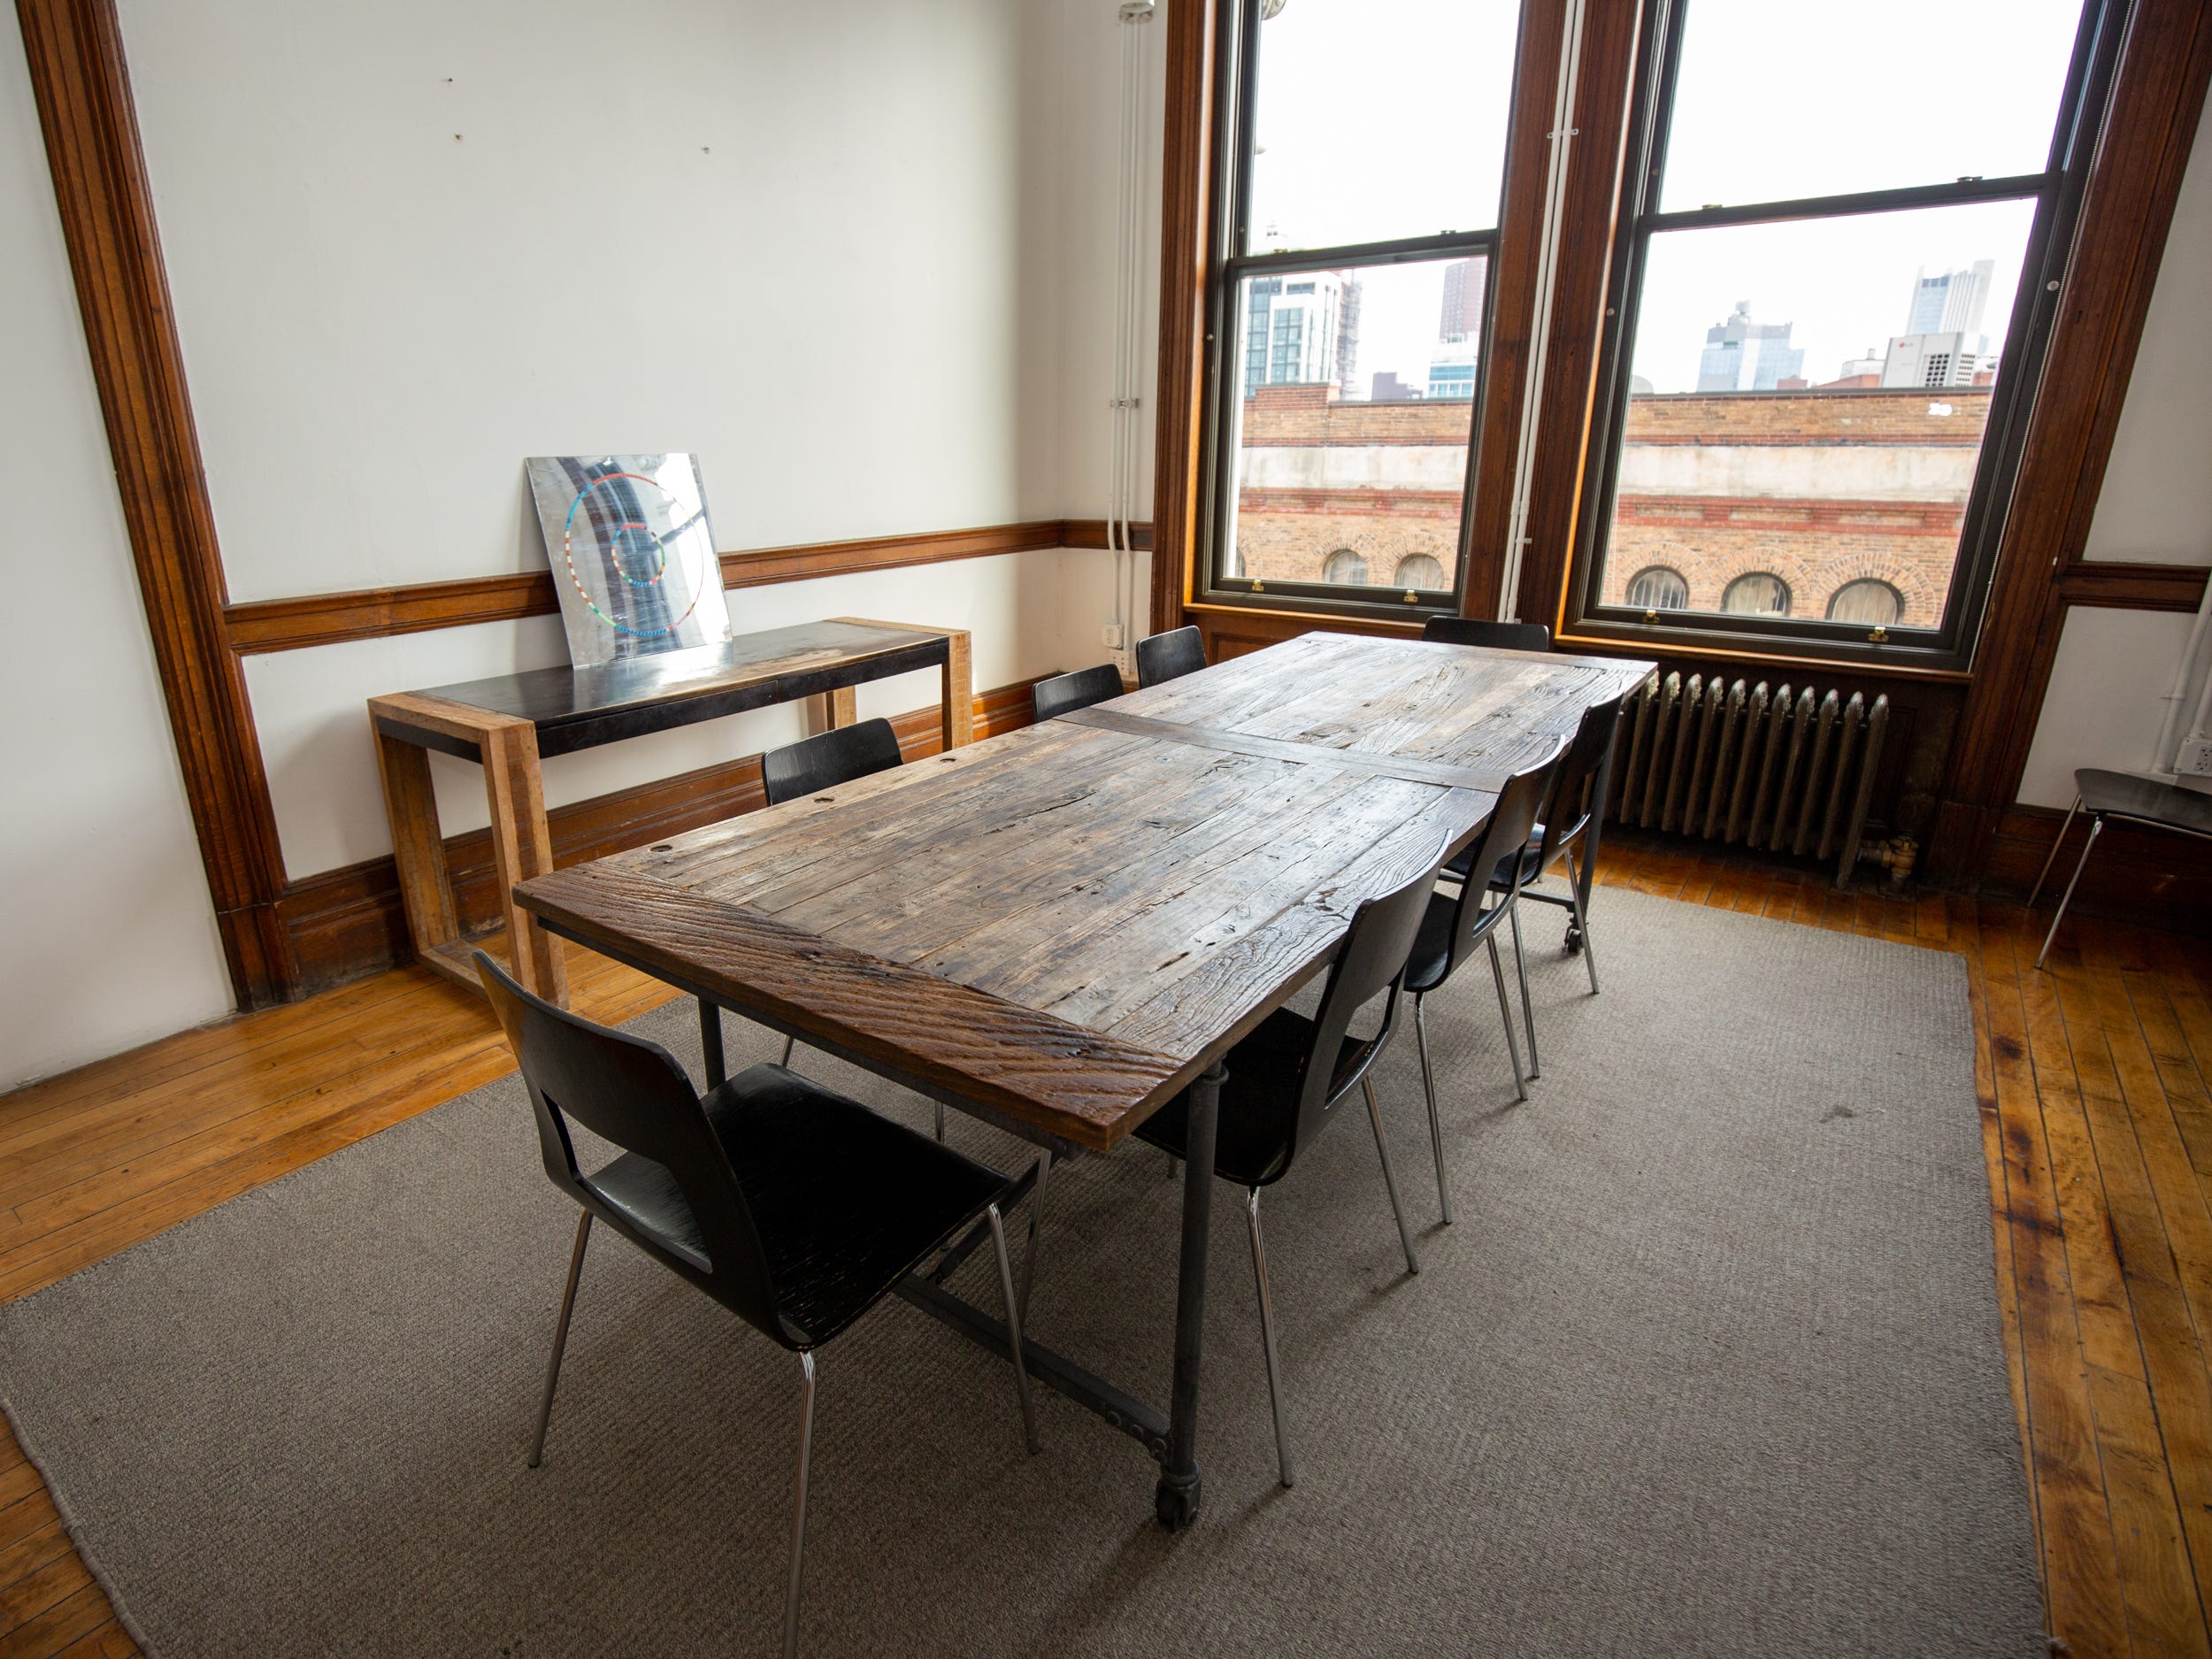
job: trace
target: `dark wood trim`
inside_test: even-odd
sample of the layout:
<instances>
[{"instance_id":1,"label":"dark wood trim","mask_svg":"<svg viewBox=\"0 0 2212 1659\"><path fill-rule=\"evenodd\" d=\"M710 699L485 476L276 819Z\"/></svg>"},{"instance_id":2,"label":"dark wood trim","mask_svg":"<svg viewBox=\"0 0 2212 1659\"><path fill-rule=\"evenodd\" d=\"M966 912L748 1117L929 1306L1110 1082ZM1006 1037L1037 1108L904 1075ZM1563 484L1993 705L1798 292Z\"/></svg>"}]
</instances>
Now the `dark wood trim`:
<instances>
[{"instance_id":1,"label":"dark wood trim","mask_svg":"<svg viewBox=\"0 0 2212 1659\"><path fill-rule=\"evenodd\" d=\"M2069 910L2069 927L2075 914L2102 916L2195 933L2212 933L2212 844L2112 819L2102 833ZM2060 810L2013 804L1998 812L1982 886L1985 896L2024 901L2048 856L2066 815ZM2078 860L2085 834L2085 821L2077 819L2039 902L2034 927L2047 928L2056 895Z\"/></svg>"},{"instance_id":2,"label":"dark wood trim","mask_svg":"<svg viewBox=\"0 0 2212 1659\"><path fill-rule=\"evenodd\" d=\"M1519 616L1562 630L1593 418L1600 355L1624 184L1624 173L1640 43L1641 0L1587 0L1572 122L1576 133L1563 188L1563 235L1555 271L1517 606Z\"/></svg>"},{"instance_id":3,"label":"dark wood trim","mask_svg":"<svg viewBox=\"0 0 2212 1659\"><path fill-rule=\"evenodd\" d=\"M259 1008L288 994L297 976L273 906L285 886L281 853L243 674L224 634L225 582L112 0L17 0L24 44L96 384L175 747L234 989L241 1008Z\"/></svg>"},{"instance_id":4,"label":"dark wood trim","mask_svg":"<svg viewBox=\"0 0 2212 1659\"><path fill-rule=\"evenodd\" d=\"M1990 870L1995 837L2020 785L2069 603L2104 603L2124 579L2086 575L2081 560L2181 182L2212 73L2212 11L2197 0L2137 0L2127 30L2105 127L2097 145L2013 499L1928 860L1930 878L1973 891Z\"/></svg>"},{"instance_id":5,"label":"dark wood trim","mask_svg":"<svg viewBox=\"0 0 2212 1659\"><path fill-rule=\"evenodd\" d=\"M304 878L289 886L275 908L300 967L296 996L410 962L413 956L394 859L388 856ZM749 756L557 809L549 814L556 867L565 867L757 810L763 805L758 755ZM466 934L494 930L499 922L493 849L488 830L447 838L443 845L459 921ZM979 739L1030 724L1032 680L984 692L975 699L975 737ZM909 761L941 752L943 744L940 710L933 704L895 718L903 755Z\"/></svg>"},{"instance_id":6,"label":"dark wood trim","mask_svg":"<svg viewBox=\"0 0 2212 1659\"><path fill-rule=\"evenodd\" d=\"M1107 523L1104 519L1071 519L1062 521L1060 546L1071 549L1108 549ZM1148 551L1154 547L1153 526L1148 522L1133 521L1129 526L1132 541L1136 549Z\"/></svg>"},{"instance_id":7,"label":"dark wood trim","mask_svg":"<svg viewBox=\"0 0 2212 1659\"><path fill-rule=\"evenodd\" d=\"M546 571L232 604L223 611L229 646L235 653L254 654L549 614L559 608L552 577ZM1069 528L1060 521L1052 520L720 554L725 587L741 588L1060 547Z\"/></svg>"},{"instance_id":8,"label":"dark wood trim","mask_svg":"<svg viewBox=\"0 0 2212 1659\"><path fill-rule=\"evenodd\" d=\"M2209 572L2202 567L2159 564L2084 559L2064 567L2056 580L2060 598L2065 605L2194 612L2201 603Z\"/></svg>"},{"instance_id":9,"label":"dark wood trim","mask_svg":"<svg viewBox=\"0 0 2212 1659\"><path fill-rule=\"evenodd\" d=\"M1168 0L1164 134L1162 231L1153 522L1159 540L1151 567L1151 632L1182 626L1183 610L1191 595L1192 567L1202 510L1202 448L1205 409L1206 301L1214 244L1211 214L1217 19L1217 0Z\"/></svg>"},{"instance_id":10,"label":"dark wood trim","mask_svg":"<svg viewBox=\"0 0 2212 1659\"><path fill-rule=\"evenodd\" d=\"M1508 140L1496 247L1490 273L1490 323L1483 360L1482 392L1460 610L1467 617L1496 618L1511 526L1514 488L1537 308L1546 185L1554 143L1551 129L1564 45L1565 0L1524 0L1518 41L1512 120Z\"/></svg>"}]
</instances>

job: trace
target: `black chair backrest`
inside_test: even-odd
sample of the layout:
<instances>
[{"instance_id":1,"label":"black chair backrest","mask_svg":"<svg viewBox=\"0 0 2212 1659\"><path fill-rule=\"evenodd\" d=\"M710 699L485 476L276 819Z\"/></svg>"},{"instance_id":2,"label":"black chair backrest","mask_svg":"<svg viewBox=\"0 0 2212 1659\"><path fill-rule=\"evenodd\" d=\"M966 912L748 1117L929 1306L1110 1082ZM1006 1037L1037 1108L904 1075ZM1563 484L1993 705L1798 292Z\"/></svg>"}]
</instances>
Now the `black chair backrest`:
<instances>
[{"instance_id":1,"label":"black chair backrest","mask_svg":"<svg viewBox=\"0 0 2212 1659\"><path fill-rule=\"evenodd\" d=\"M1425 623L1422 638L1427 641L1537 652L1549 651L1552 638L1548 626L1539 623L1495 621L1458 618L1436 617Z\"/></svg>"},{"instance_id":2,"label":"black chair backrest","mask_svg":"<svg viewBox=\"0 0 2212 1659\"><path fill-rule=\"evenodd\" d=\"M526 992L484 952L474 956L487 994L518 1057L533 1106L546 1172L557 1187L773 1340L792 1346L779 1319L764 1252L733 1171L691 1084L675 1059L662 1047L588 1022ZM570 1118L623 1150L649 1160L668 1171L699 1230L705 1254L649 1228L610 1203L580 1167L568 1128Z\"/></svg>"},{"instance_id":3,"label":"black chair backrest","mask_svg":"<svg viewBox=\"0 0 2212 1659\"><path fill-rule=\"evenodd\" d=\"M1037 683L1033 687L1033 703L1035 720L1040 722L1122 695L1124 690L1118 670L1110 663L1060 675Z\"/></svg>"},{"instance_id":4,"label":"black chair backrest","mask_svg":"<svg viewBox=\"0 0 2212 1659\"><path fill-rule=\"evenodd\" d=\"M1468 869L1486 872L1494 871L1508 857L1514 859L1513 895L1518 895L1520 851L1525 848L1549 793L1567 742L1562 738L1543 759L1506 780L1484 832L1475 844ZM1463 883L1450 931L1448 972L1455 971L1474 947L1488 882L1479 875Z\"/></svg>"},{"instance_id":5,"label":"black chair backrest","mask_svg":"<svg viewBox=\"0 0 2212 1659\"><path fill-rule=\"evenodd\" d=\"M1393 1029L1402 979L1449 841L1440 835L1407 865L1411 876L1401 885L1357 906L1325 987L1313 1023L1313 1044L1302 1062L1296 1118L1288 1159L1317 1133L1331 1106L1357 1082L1379 1055ZM1388 995L1377 1031L1346 1055L1342 1047L1353 1017L1386 987Z\"/></svg>"},{"instance_id":6,"label":"black chair backrest","mask_svg":"<svg viewBox=\"0 0 2212 1659\"><path fill-rule=\"evenodd\" d=\"M763 786L768 804L772 806L900 765L902 757L895 732L887 719L875 718L833 729L765 753L762 757Z\"/></svg>"},{"instance_id":7,"label":"black chair backrest","mask_svg":"<svg viewBox=\"0 0 2212 1659\"><path fill-rule=\"evenodd\" d=\"M1624 695L1587 708L1559 764L1541 815L1545 831L1539 869L1548 868L1558 850L1602 810Z\"/></svg>"},{"instance_id":8,"label":"black chair backrest","mask_svg":"<svg viewBox=\"0 0 2212 1659\"><path fill-rule=\"evenodd\" d=\"M1187 626L1142 639L1136 647L1136 662L1140 688L1150 687L1202 670L1207 666L1201 632L1195 626Z\"/></svg>"}]
</instances>

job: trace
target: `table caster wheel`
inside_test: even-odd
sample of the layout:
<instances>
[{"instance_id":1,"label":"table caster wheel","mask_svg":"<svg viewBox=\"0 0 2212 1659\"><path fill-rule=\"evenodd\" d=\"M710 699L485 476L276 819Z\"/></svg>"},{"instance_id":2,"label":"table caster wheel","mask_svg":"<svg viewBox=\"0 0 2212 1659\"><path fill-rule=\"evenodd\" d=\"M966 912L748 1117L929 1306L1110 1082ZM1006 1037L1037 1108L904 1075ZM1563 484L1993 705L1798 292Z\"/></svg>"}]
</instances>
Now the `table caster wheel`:
<instances>
[{"instance_id":1,"label":"table caster wheel","mask_svg":"<svg viewBox=\"0 0 2212 1659\"><path fill-rule=\"evenodd\" d=\"M1564 935L1564 948L1569 955L1579 954L1583 946L1583 935L1578 926L1570 922Z\"/></svg>"}]
</instances>

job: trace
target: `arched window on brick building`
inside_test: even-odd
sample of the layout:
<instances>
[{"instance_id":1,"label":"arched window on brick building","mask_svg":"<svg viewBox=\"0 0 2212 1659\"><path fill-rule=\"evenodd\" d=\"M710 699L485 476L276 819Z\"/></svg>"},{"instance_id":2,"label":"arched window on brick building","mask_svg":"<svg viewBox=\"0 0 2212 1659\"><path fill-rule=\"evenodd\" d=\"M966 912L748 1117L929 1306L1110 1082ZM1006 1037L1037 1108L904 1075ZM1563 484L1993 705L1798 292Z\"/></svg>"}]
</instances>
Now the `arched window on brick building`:
<instances>
[{"instance_id":1,"label":"arched window on brick building","mask_svg":"<svg viewBox=\"0 0 2212 1659\"><path fill-rule=\"evenodd\" d=\"M1405 590L1444 591L1447 588L1443 569L1439 560L1426 554L1413 554L1402 558L1396 566L1393 580L1394 587Z\"/></svg>"},{"instance_id":2,"label":"arched window on brick building","mask_svg":"<svg viewBox=\"0 0 2212 1659\"><path fill-rule=\"evenodd\" d=\"M1340 549L1331 553L1325 563L1322 574L1324 582L1340 585L1367 585L1369 579L1368 566L1364 559L1350 549Z\"/></svg>"},{"instance_id":3,"label":"arched window on brick building","mask_svg":"<svg viewBox=\"0 0 2212 1659\"><path fill-rule=\"evenodd\" d=\"M1752 572L1737 577L1725 587L1721 609L1724 613L1786 616L1790 613L1792 595L1789 587L1779 577L1769 572Z\"/></svg>"},{"instance_id":4,"label":"arched window on brick building","mask_svg":"<svg viewBox=\"0 0 2212 1659\"><path fill-rule=\"evenodd\" d=\"M1860 579L1847 582L1836 590L1828 602L1825 614L1828 620L1860 625L1886 626L1896 624L1902 615L1903 603L1899 590L1886 581L1875 579Z\"/></svg>"},{"instance_id":5,"label":"arched window on brick building","mask_svg":"<svg viewBox=\"0 0 2212 1659\"><path fill-rule=\"evenodd\" d=\"M1688 588L1686 578L1678 570L1663 565L1644 567L1631 579L1625 593L1625 603L1646 611L1678 610L1687 605Z\"/></svg>"}]
</instances>

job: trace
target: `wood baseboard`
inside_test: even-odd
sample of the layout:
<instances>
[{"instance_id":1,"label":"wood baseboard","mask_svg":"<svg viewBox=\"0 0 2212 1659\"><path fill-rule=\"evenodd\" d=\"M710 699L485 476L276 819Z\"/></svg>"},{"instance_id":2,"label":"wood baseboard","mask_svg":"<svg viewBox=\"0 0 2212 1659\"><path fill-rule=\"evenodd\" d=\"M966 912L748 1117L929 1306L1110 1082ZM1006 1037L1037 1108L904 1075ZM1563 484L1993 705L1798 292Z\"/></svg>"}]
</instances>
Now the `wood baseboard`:
<instances>
[{"instance_id":1,"label":"wood baseboard","mask_svg":"<svg viewBox=\"0 0 2212 1659\"><path fill-rule=\"evenodd\" d=\"M297 995L303 996L405 963L412 956L394 860L387 856L292 881L274 908L298 966ZM584 862L758 809L764 804L760 785L760 757L753 755L556 809L549 816L557 867ZM498 926L493 855L488 830L448 838L445 846L456 903L464 929L472 936ZM1031 680L983 692L975 699L975 735L978 740L1032 723ZM933 705L894 718L902 753L909 761L938 753L942 746L939 709Z\"/></svg>"},{"instance_id":2,"label":"wood baseboard","mask_svg":"<svg viewBox=\"0 0 2212 1659\"><path fill-rule=\"evenodd\" d=\"M2196 934L2212 934L2212 844L2116 821L2107 824L2069 910ZM2024 901L2041 870L2066 816L2063 811L2016 804L2000 813L1978 896ZM2079 856L2086 832L2086 818L2078 818L2038 902L2045 925Z\"/></svg>"}]
</instances>

